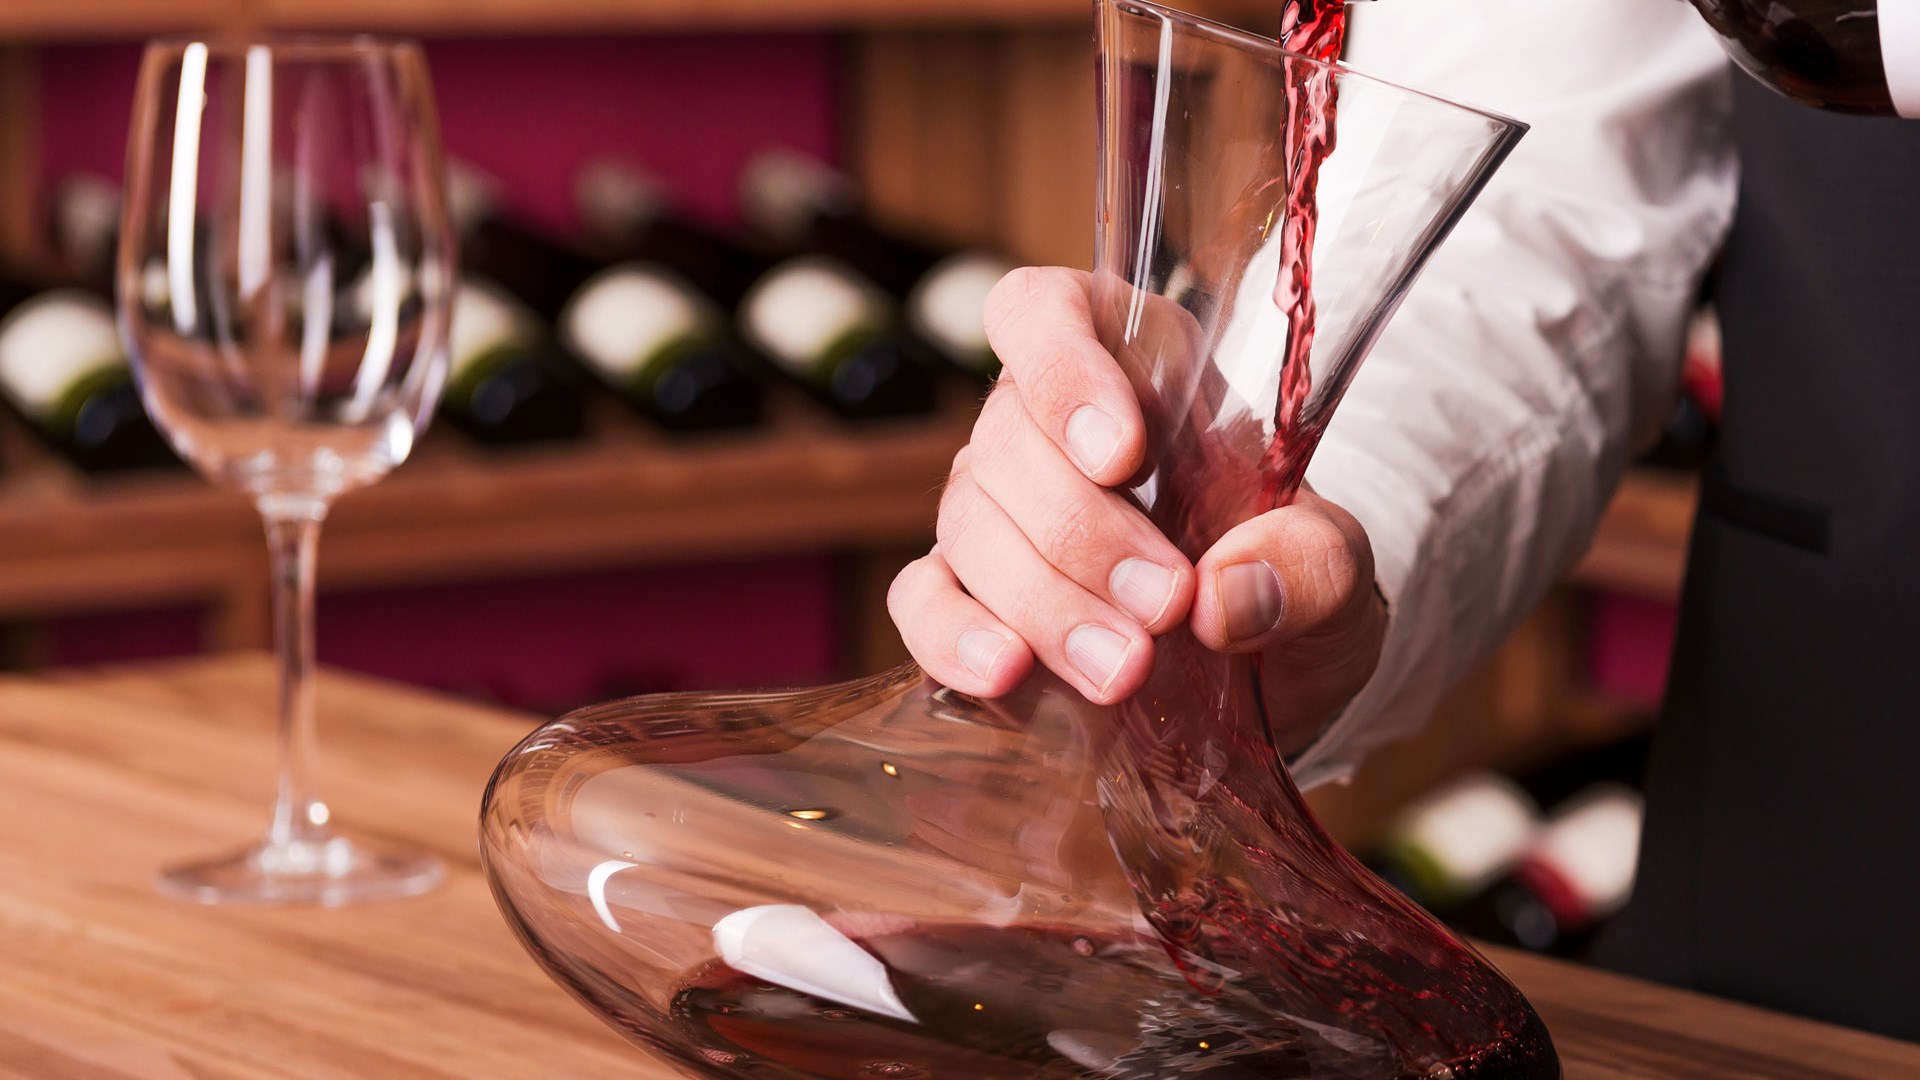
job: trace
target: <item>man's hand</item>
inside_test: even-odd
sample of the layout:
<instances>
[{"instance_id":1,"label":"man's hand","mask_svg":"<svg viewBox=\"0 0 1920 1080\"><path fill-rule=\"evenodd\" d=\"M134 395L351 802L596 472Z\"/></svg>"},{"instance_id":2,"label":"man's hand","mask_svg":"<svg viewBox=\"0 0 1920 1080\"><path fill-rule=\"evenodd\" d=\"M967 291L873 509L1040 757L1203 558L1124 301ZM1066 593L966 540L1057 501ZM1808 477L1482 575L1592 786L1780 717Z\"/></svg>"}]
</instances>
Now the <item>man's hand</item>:
<instances>
[{"instance_id":1,"label":"man's hand","mask_svg":"<svg viewBox=\"0 0 1920 1080\"><path fill-rule=\"evenodd\" d=\"M1004 369L954 467L940 506L936 547L902 571L889 593L889 608L910 651L932 677L964 692L993 698L1018 686L1037 659L1096 703L1116 703L1140 687L1151 669L1154 638L1187 622L1200 642L1219 651L1262 653L1275 723L1310 738L1363 686L1378 661L1387 615L1374 585L1371 547L1358 521L1337 506L1304 491L1294 504L1236 526L1194 565L1115 489L1141 470L1146 446L1140 407L1123 372L1096 339L1090 312L1090 277L1081 271L1029 268L1010 273L988 298L987 330Z\"/></svg>"}]
</instances>

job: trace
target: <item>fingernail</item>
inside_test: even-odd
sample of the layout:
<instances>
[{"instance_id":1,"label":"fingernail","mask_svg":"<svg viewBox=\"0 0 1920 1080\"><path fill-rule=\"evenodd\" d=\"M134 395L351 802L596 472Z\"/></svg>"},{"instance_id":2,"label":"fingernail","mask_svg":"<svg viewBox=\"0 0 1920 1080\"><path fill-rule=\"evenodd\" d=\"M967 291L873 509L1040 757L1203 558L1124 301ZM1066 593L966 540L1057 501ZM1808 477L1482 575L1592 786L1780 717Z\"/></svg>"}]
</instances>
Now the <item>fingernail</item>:
<instances>
[{"instance_id":1,"label":"fingernail","mask_svg":"<svg viewBox=\"0 0 1920 1080\"><path fill-rule=\"evenodd\" d=\"M1067 658L1082 675L1102 693L1106 691L1130 654L1133 644L1127 637L1107 627L1094 624L1085 624L1071 632L1066 643Z\"/></svg>"},{"instance_id":2,"label":"fingernail","mask_svg":"<svg viewBox=\"0 0 1920 1080\"><path fill-rule=\"evenodd\" d=\"M1090 474L1096 473L1110 461L1119 448L1121 429L1119 423L1106 413L1093 406L1082 406L1072 413L1066 426L1066 437L1070 454L1084 471Z\"/></svg>"},{"instance_id":3,"label":"fingernail","mask_svg":"<svg viewBox=\"0 0 1920 1080\"><path fill-rule=\"evenodd\" d=\"M1174 575L1170 569L1142 558L1128 558L1118 564L1110 576L1110 590L1116 601L1145 625L1153 625L1165 611L1172 598Z\"/></svg>"},{"instance_id":4,"label":"fingernail","mask_svg":"<svg viewBox=\"0 0 1920 1080\"><path fill-rule=\"evenodd\" d=\"M1269 632L1277 626L1282 615L1283 599L1281 583L1276 571L1266 562L1247 562L1225 567L1217 573L1217 587L1224 612L1227 637L1230 642L1242 642Z\"/></svg>"},{"instance_id":5,"label":"fingernail","mask_svg":"<svg viewBox=\"0 0 1920 1080\"><path fill-rule=\"evenodd\" d=\"M958 636L957 655L964 666L981 680L990 680L992 673L1009 641L1004 635L986 629L970 628Z\"/></svg>"}]
</instances>

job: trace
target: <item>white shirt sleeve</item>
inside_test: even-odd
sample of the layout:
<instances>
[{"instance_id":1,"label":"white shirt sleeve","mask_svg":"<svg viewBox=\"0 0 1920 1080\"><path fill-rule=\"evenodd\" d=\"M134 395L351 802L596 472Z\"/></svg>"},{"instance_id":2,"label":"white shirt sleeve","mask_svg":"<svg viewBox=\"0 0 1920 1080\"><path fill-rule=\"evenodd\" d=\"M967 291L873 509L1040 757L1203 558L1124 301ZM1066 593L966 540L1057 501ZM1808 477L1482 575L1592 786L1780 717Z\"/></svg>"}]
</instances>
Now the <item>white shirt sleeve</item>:
<instances>
[{"instance_id":1,"label":"white shirt sleeve","mask_svg":"<svg viewBox=\"0 0 1920 1080\"><path fill-rule=\"evenodd\" d=\"M1382 662L1370 685L1293 770L1303 786L1344 777L1368 749L1423 723L1444 691L1490 653L1584 549L1626 462L1655 430L1675 399L1685 326L1698 282L1733 216L1737 172L1729 132L1730 74L1725 56L1692 8L1679 0L1386 0L1356 8L1349 64L1365 72L1514 115L1533 128L1433 259L1352 384L1307 474L1315 491L1352 511L1368 531L1393 617Z\"/></svg>"}]
</instances>

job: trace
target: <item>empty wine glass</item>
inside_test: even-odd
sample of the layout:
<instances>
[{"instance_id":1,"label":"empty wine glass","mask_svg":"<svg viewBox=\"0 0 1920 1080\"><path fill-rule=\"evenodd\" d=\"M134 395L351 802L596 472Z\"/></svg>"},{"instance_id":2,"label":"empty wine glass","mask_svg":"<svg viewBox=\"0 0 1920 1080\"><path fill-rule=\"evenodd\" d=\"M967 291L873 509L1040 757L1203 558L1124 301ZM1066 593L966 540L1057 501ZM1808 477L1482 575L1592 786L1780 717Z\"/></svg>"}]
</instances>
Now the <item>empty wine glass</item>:
<instances>
[{"instance_id":1,"label":"empty wine glass","mask_svg":"<svg viewBox=\"0 0 1920 1080\"><path fill-rule=\"evenodd\" d=\"M418 44L365 37L244 40L164 39L147 46L129 134L126 194L117 271L121 322L148 411L178 451L210 479L252 497L264 519L271 558L281 760L277 799L266 837L241 853L164 871L162 891L202 902L307 902L327 905L425 891L441 879L440 863L425 853L376 851L337 834L312 782L314 550L321 523L336 496L377 480L406 457L429 417L442 383L457 251L447 218L438 132L425 60Z\"/></svg>"}]
</instances>

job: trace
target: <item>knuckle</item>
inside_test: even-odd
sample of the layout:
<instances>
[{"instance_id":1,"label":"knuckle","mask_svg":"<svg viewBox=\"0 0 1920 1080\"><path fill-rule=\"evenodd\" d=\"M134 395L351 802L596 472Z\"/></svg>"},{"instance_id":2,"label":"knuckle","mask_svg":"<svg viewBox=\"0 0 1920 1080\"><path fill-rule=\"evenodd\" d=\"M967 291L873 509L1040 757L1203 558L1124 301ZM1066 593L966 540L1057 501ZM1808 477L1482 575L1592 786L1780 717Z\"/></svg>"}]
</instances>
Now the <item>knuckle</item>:
<instances>
[{"instance_id":1,"label":"knuckle","mask_svg":"<svg viewBox=\"0 0 1920 1080\"><path fill-rule=\"evenodd\" d=\"M1063 636L1061 629L1063 613L1070 610L1067 598L1061 595L1062 590L1049 582L1041 582L1032 587L1015 590L998 605L987 606L1024 640L1030 642L1052 641Z\"/></svg>"},{"instance_id":2,"label":"knuckle","mask_svg":"<svg viewBox=\"0 0 1920 1080\"><path fill-rule=\"evenodd\" d=\"M1361 570L1360 563L1353 548L1343 542L1326 546L1315 561L1314 573L1329 600L1342 607L1361 585Z\"/></svg>"},{"instance_id":3,"label":"knuckle","mask_svg":"<svg viewBox=\"0 0 1920 1080\"><path fill-rule=\"evenodd\" d=\"M1061 433L1071 413L1081 405L1111 396L1105 392L1108 373L1101 370L1097 357L1102 355L1096 344L1065 335L1053 335L1033 347L1019 386L1025 411L1049 430Z\"/></svg>"},{"instance_id":4,"label":"knuckle","mask_svg":"<svg viewBox=\"0 0 1920 1080\"><path fill-rule=\"evenodd\" d=\"M1370 537L1361 522L1346 509L1338 504L1314 495L1311 504L1313 509L1338 531L1341 539L1353 552L1363 568L1370 568L1374 559Z\"/></svg>"},{"instance_id":5,"label":"knuckle","mask_svg":"<svg viewBox=\"0 0 1920 1080\"><path fill-rule=\"evenodd\" d=\"M1362 584L1362 568L1355 550L1328 524L1310 526L1311 541L1297 546L1290 570L1295 579L1293 588L1306 602L1301 613L1317 624L1348 608L1350 601Z\"/></svg>"},{"instance_id":6,"label":"knuckle","mask_svg":"<svg viewBox=\"0 0 1920 1080\"><path fill-rule=\"evenodd\" d=\"M1002 333L1019 321L1035 306L1043 301L1048 289L1048 272L1046 268L1028 266L1014 269L1000 279L989 293L984 308L984 323L990 339Z\"/></svg>"},{"instance_id":7,"label":"knuckle","mask_svg":"<svg viewBox=\"0 0 1920 1080\"><path fill-rule=\"evenodd\" d=\"M1019 388L1028 413L1044 424L1063 423L1071 412L1083 404L1133 395L1117 363L1093 338L1065 331L1049 335L1032 346ZM1107 405L1107 411L1114 412L1113 405ZM1123 419L1125 414L1116 414L1116 419Z\"/></svg>"},{"instance_id":8,"label":"knuckle","mask_svg":"<svg viewBox=\"0 0 1920 1080\"><path fill-rule=\"evenodd\" d=\"M1070 338L1055 335L1036 345L1027 362L1027 383L1048 385L1057 396L1085 380L1087 363L1085 355Z\"/></svg>"},{"instance_id":9,"label":"knuckle","mask_svg":"<svg viewBox=\"0 0 1920 1080\"><path fill-rule=\"evenodd\" d=\"M931 569L931 556L923 556L910 562L897 573L889 585L886 597L887 610L897 624L904 622L902 617L914 607L916 596L923 591Z\"/></svg>"},{"instance_id":10,"label":"knuckle","mask_svg":"<svg viewBox=\"0 0 1920 1080\"><path fill-rule=\"evenodd\" d=\"M980 511L981 491L968 475L956 474L949 482L940 502L936 518L936 542L941 549L950 551L965 544L967 536L977 522Z\"/></svg>"},{"instance_id":11,"label":"knuckle","mask_svg":"<svg viewBox=\"0 0 1920 1080\"><path fill-rule=\"evenodd\" d=\"M985 403L974 425L969 445L973 452L984 463L998 463L1015 453L1015 445L1021 433L1020 425L1025 421L1024 409L1002 395L996 395Z\"/></svg>"},{"instance_id":12,"label":"knuckle","mask_svg":"<svg viewBox=\"0 0 1920 1080\"><path fill-rule=\"evenodd\" d=\"M1082 498L1072 498L1059 505L1055 511L1046 515L1037 528L1036 545L1049 562L1058 565L1070 557L1083 552L1101 538L1099 515L1092 501Z\"/></svg>"}]
</instances>

